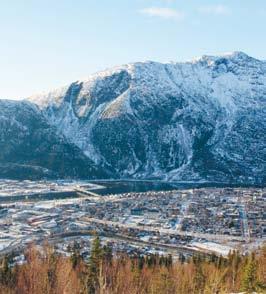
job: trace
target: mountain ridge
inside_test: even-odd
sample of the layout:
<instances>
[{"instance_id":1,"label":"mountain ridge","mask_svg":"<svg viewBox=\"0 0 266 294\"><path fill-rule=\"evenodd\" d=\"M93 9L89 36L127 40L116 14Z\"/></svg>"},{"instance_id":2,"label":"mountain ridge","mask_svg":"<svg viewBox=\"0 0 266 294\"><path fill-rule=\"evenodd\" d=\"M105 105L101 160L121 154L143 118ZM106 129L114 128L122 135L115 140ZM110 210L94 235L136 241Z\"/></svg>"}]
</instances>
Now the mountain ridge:
<instances>
[{"instance_id":1,"label":"mountain ridge","mask_svg":"<svg viewBox=\"0 0 266 294\"><path fill-rule=\"evenodd\" d=\"M121 178L152 178L168 180L199 180L215 181L260 183L265 181L265 142L264 137L265 125L266 63L251 57L242 52L235 52L221 56L204 56L189 62L176 63L138 62L120 66L92 75L85 80L79 80L67 86L48 93L28 98L29 103L33 104L58 136L62 136L67 143L76 148L96 167L110 177ZM257 152L256 159L251 155Z\"/></svg>"}]
</instances>

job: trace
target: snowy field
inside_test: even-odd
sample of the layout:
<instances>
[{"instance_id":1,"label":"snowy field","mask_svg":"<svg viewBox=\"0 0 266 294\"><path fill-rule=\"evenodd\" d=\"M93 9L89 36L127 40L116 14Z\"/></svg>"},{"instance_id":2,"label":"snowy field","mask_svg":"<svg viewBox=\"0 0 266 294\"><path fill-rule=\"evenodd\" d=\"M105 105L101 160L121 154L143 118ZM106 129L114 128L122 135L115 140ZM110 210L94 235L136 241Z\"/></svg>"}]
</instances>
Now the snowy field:
<instances>
[{"instance_id":1,"label":"snowy field","mask_svg":"<svg viewBox=\"0 0 266 294\"><path fill-rule=\"evenodd\" d=\"M212 252L214 252L223 256L227 256L229 252L235 249L234 247L231 247L227 245L224 245L212 242L193 242L190 244L193 248L197 249L204 250Z\"/></svg>"}]
</instances>

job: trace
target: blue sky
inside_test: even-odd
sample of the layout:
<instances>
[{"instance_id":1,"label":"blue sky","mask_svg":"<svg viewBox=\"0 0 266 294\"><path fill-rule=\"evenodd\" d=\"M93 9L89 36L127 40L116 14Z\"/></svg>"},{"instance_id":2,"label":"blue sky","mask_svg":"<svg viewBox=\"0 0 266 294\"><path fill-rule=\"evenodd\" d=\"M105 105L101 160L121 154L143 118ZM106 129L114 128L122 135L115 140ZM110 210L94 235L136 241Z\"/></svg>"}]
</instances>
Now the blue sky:
<instances>
[{"instance_id":1,"label":"blue sky","mask_svg":"<svg viewBox=\"0 0 266 294\"><path fill-rule=\"evenodd\" d=\"M225 1L207 0L69 0L48 0L42 1L30 0L24 1L20 0L0 1L0 78L1 82L0 93L0 98L17 99L62 86L78 79L83 78L94 72L116 65L137 61L151 60L164 62L169 61L181 61L205 54L218 54L231 51L243 51L252 56L262 59L266 59L266 0L229 0Z\"/></svg>"}]
</instances>

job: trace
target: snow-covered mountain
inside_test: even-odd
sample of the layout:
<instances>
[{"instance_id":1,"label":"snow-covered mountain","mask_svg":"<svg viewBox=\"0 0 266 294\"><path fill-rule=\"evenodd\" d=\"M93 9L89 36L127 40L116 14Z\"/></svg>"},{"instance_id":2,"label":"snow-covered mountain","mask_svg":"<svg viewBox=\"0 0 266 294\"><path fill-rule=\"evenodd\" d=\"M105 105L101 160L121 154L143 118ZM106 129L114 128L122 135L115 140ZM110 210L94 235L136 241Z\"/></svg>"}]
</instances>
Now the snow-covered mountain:
<instances>
[{"instance_id":1,"label":"snow-covered mountain","mask_svg":"<svg viewBox=\"0 0 266 294\"><path fill-rule=\"evenodd\" d=\"M65 175L69 177L71 169L75 169L75 176L87 176L84 172L79 175L79 165L85 161L88 166L93 166L98 175L120 178L153 178L188 181L206 180L211 181L255 183L265 183L265 138L266 62L255 59L241 52L235 52L222 56L204 56L190 62L165 64L152 62L133 63L95 74L84 80L75 82L70 85L50 93L29 98L29 102L20 103L32 109L45 123L45 127L39 125L36 132L42 134L42 129L52 132L50 137L53 146L58 146L58 140L71 147L72 156L78 156L79 161L72 160L69 164L69 169L65 170ZM17 120L15 111L12 117L7 118L7 124L13 124L13 120ZM50 154L46 149L37 154L44 158ZM17 131L19 137L25 131L19 127ZM40 144L44 144L47 134L43 134ZM42 161L36 159L37 165L43 167ZM29 130L34 127L30 123L26 126ZM0 106L0 123L3 124L1 117L1 103ZM60 157L57 162L67 161ZM63 151L59 148L57 156ZM44 167L54 170L50 165ZM25 161L21 156L20 161Z\"/></svg>"},{"instance_id":2,"label":"snow-covered mountain","mask_svg":"<svg viewBox=\"0 0 266 294\"><path fill-rule=\"evenodd\" d=\"M45 118L38 109L36 105L26 102L0 100L0 178L39 179L44 177L49 178L70 176L68 177L93 177L97 178L102 176L106 173L100 171L83 153L80 149L66 140L63 135L58 134L55 128L48 124Z\"/></svg>"}]
</instances>

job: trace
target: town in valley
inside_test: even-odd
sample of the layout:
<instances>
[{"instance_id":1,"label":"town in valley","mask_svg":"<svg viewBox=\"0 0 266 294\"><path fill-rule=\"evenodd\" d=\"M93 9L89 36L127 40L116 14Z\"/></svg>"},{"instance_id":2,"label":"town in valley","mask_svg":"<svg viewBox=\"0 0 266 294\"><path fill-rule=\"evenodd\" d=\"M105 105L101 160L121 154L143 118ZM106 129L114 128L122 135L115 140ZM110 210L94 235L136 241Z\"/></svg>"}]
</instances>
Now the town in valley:
<instances>
[{"instance_id":1,"label":"town in valley","mask_svg":"<svg viewBox=\"0 0 266 294\"><path fill-rule=\"evenodd\" d=\"M70 255L72 246L79 244L85 257L89 255L91 242L97 232L103 243L112 246L114 252L124 252L130 254L136 253L146 255L152 253L163 254L170 254L175 258L182 256L190 256L194 253L201 254L213 254L226 256L230 251L235 250L246 252L258 248L266 239L266 213L265 206L266 190L262 188L219 188L207 187L139 192L109 193L101 194L102 184L81 181L77 182L55 181L21 181L1 180L0 197L0 255L15 253L19 262L23 262L23 250L31 244L41 245L45 242L52 244L59 253Z\"/></svg>"}]
</instances>

